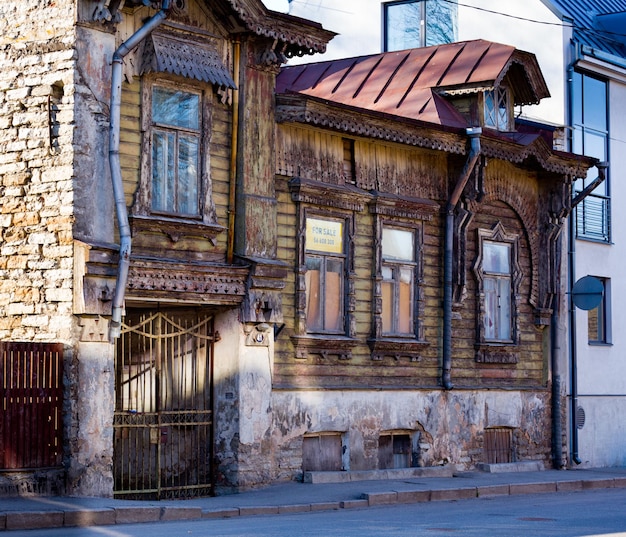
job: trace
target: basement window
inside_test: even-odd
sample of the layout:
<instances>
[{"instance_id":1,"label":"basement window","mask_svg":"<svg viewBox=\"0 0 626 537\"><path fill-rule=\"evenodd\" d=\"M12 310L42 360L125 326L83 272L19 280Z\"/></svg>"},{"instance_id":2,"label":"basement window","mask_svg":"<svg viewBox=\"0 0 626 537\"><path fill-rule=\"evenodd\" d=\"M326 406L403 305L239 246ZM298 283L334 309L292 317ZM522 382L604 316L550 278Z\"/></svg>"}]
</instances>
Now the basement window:
<instances>
[{"instance_id":1,"label":"basement window","mask_svg":"<svg viewBox=\"0 0 626 537\"><path fill-rule=\"evenodd\" d=\"M391 433L387 434L381 434L379 438L378 461L379 469L384 469L407 468L411 467L412 454L411 443L411 436L407 433Z\"/></svg>"},{"instance_id":2,"label":"basement window","mask_svg":"<svg viewBox=\"0 0 626 537\"><path fill-rule=\"evenodd\" d=\"M307 436L303 437L302 460L302 468L304 472L311 471L338 471L342 470L342 435L339 433L330 433Z\"/></svg>"}]
</instances>

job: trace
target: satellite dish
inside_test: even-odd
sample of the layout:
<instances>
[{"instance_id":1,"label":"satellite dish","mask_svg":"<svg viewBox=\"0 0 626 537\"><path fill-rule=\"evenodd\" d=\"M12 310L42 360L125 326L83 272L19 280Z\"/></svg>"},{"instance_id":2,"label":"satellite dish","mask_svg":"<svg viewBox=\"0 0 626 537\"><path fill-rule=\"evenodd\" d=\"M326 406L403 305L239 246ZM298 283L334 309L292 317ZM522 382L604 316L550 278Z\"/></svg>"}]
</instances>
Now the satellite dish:
<instances>
[{"instance_id":1,"label":"satellite dish","mask_svg":"<svg viewBox=\"0 0 626 537\"><path fill-rule=\"evenodd\" d=\"M572 296L575 306L583 310L591 310L597 307L600 303L604 294L604 286L601 280L592 276L586 276L579 279L574 285L572 291Z\"/></svg>"}]
</instances>

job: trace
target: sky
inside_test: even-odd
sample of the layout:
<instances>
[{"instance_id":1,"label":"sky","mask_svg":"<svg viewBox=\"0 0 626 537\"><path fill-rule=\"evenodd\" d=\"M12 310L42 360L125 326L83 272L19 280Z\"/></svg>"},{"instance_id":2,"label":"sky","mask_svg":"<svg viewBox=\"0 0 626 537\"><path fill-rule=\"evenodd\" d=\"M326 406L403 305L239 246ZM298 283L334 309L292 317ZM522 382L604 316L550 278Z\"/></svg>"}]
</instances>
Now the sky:
<instances>
[{"instance_id":1,"label":"sky","mask_svg":"<svg viewBox=\"0 0 626 537\"><path fill-rule=\"evenodd\" d=\"M552 97L544 100L539 106L525 107L523 112L526 117L563 125L565 116L564 97L564 66L561 52L565 36L559 20L540 0L459 0L459 40L483 39L511 45L536 55ZM319 22L326 28L339 34L329 43L326 54L291 59L290 64L350 57L381 52L381 0L291 0L261 0L269 8Z\"/></svg>"}]
</instances>

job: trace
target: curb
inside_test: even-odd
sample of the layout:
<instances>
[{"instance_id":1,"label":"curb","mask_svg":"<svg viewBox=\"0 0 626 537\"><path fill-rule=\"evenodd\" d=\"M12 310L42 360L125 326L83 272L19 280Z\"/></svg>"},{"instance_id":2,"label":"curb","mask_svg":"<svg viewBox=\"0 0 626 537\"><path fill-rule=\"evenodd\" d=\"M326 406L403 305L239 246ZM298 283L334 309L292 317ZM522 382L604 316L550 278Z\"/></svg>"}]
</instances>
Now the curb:
<instances>
[{"instance_id":1,"label":"curb","mask_svg":"<svg viewBox=\"0 0 626 537\"><path fill-rule=\"evenodd\" d=\"M101 526L166 521L229 518L245 516L288 514L346 509L359 509L373 507L439 501L453 501L477 498L580 491L614 488L626 488L626 477L571 480L475 486L424 490L420 489L399 491L393 490L362 494L360 499L296 504L247 506L207 509L189 506L142 507L138 506L86 509L71 509L65 510L0 512L0 531L40 529L52 528Z\"/></svg>"}]
</instances>

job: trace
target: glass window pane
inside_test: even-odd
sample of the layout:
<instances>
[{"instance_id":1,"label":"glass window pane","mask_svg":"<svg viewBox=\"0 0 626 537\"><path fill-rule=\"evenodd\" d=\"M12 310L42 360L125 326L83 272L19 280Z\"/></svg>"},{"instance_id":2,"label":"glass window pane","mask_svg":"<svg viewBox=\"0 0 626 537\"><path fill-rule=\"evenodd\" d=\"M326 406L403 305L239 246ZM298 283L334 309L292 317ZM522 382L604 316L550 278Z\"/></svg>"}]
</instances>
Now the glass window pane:
<instances>
[{"instance_id":1,"label":"glass window pane","mask_svg":"<svg viewBox=\"0 0 626 537\"><path fill-rule=\"evenodd\" d=\"M415 48L420 46L421 16L421 2L417 1L408 3L390 4L384 5L385 11L385 21L386 51L402 50L410 48Z\"/></svg>"},{"instance_id":2,"label":"glass window pane","mask_svg":"<svg viewBox=\"0 0 626 537\"><path fill-rule=\"evenodd\" d=\"M573 112L572 123L575 125L581 125L583 120L582 119L582 75L578 72L574 72L573 76L572 95L573 107L572 114ZM573 151L577 153L580 153L580 151Z\"/></svg>"},{"instance_id":3,"label":"glass window pane","mask_svg":"<svg viewBox=\"0 0 626 537\"><path fill-rule=\"evenodd\" d=\"M174 168L175 148L175 137L173 134L155 130L153 134L152 173L152 208L155 210L164 211L173 210L174 194L175 172Z\"/></svg>"},{"instance_id":4,"label":"glass window pane","mask_svg":"<svg viewBox=\"0 0 626 537\"><path fill-rule=\"evenodd\" d=\"M491 127L497 127L496 116L496 107L494 91L486 91L484 95L485 103L484 105L485 109L485 125Z\"/></svg>"},{"instance_id":5,"label":"glass window pane","mask_svg":"<svg viewBox=\"0 0 626 537\"><path fill-rule=\"evenodd\" d=\"M585 76L583 80L583 119L585 126L604 131L607 131L607 120L606 84L605 82L591 77Z\"/></svg>"},{"instance_id":6,"label":"glass window pane","mask_svg":"<svg viewBox=\"0 0 626 537\"><path fill-rule=\"evenodd\" d=\"M199 112L200 96L196 94L159 87L153 87L153 102L152 106L153 122L177 127L197 130L199 127Z\"/></svg>"},{"instance_id":7,"label":"glass window pane","mask_svg":"<svg viewBox=\"0 0 626 537\"><path fill-rule=\"evenodd\" d=\"M413 270L406 268L402 268L400 271L399 294L398 299L398 318L397 329L399 333L408 334L413 333L413 317L412 313L413 309L412 292L412 278Z\"/></svg>"},{"instance_id":8,"label":"glass window pane","mask_svg":"<svg viewBox=\"0 0 626 537\"><path fill-rule=\"evenodd\" d=\"M382 254L384 259L394 259L410 261L414 261L414 232L407 230L402 230L394 228L384 227L382 234Z\"/></svg>"},{"instance_id":9,"label":"glass window pane","mask_svg":"<svg viewBox=\"0 0 626 537\"><path fill-rule=\"evenodd\" d=\"M510 245L506 244L483 241L483 258L482 267L485 272L505 274L510 274Z\"/></svg>"},{"instance_id":10,"label":"glass window pane","mask_svg":"<svg viewBox=\"0 0 626 537\"><path fill-rule=\"evenodd\" d=\"M327 258L326 263L324 300L325 304L324 312L325 318L325 330L334 331L341 331L343 323L343 288L342 284L343 276L343 261L338 259L333 259Z\"/></svg>"},{"instance_id":11,"label":"glass window pane","mask_svg":"<svg viewBox=\"0 0 626 537\"><path fill-rule=\"evenodd\" d=\"M498 279L498 313L498 339L507 340L511 338L511 299L510 280L506 279Z\"/></svg>"},{"instance_id":12,"label":"glass window pane","mask_svg":"<svg viewBox=\"0 0 626 537\"><path fill-rule=\"evenodd\" d=\"M321 291L321 258L309 257L308 255L305 261L307 269L305 276L306 298L306 321L307 329L314 331L322 329Z\"/></svg>"},{"instance_id":13,"label":"glass window pane","mask_svg":"<svg viewBox=\"0 0 626 537\"><path fill-rule=\"evenodd\" d=\"M184 136L179 136L178 183L178 212L185 214L195 215L199 214L199 176L198 171L199 149L198 137L192 136Z\"/></svg>"},{"instance_id":14,"label":"glass window pane","mask_svg":"<svg viewBox=\"0 0 626 537\"><path fill-rule=\"evenodd\" d=\"M426 2L426 46L429 46L453 42L457 41L458 31L458 6L457 2L453 1L430 0Z\"/></svg>"},{"instance_id":15,"label":"glass window pane","mask_svg":"<svg viewBox=\"0 0 626 537\"><path fill-rule=\"evenodd\" d=\"M484 281L485 309L485 313L483 321L484 325L485 337L487 339L496 339L497 317L497 288L495 279L491 278L485 278Z\"/></svg>"}]
</instances>

